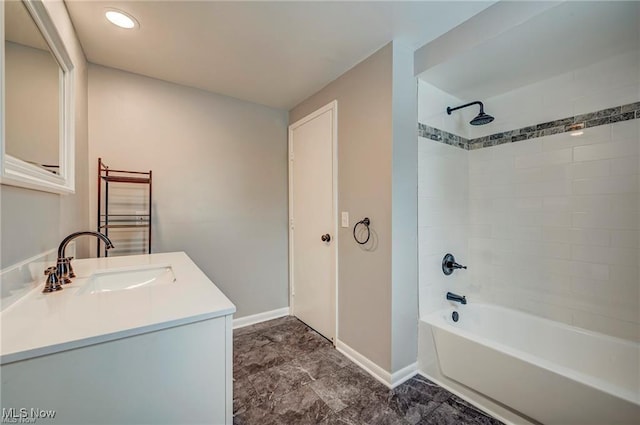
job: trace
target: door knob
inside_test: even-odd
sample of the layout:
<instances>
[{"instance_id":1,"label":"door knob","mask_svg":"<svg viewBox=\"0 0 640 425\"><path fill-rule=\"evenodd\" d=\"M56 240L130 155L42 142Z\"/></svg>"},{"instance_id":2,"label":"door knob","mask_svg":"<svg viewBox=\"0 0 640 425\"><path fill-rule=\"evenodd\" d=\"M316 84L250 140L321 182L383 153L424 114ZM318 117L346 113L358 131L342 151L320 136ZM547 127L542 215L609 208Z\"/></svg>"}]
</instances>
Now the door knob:
<instances>
[{"instance_id":1,"label":"door knob","mask_svg":"<svg viewBox=\"0 0 640 425\"><path fill-rule=\"evenodd\" d=\"M330 242L331 238L330 234L325 234L321 236L321 240L324 242Z\"/></svg>"}]
</instances>

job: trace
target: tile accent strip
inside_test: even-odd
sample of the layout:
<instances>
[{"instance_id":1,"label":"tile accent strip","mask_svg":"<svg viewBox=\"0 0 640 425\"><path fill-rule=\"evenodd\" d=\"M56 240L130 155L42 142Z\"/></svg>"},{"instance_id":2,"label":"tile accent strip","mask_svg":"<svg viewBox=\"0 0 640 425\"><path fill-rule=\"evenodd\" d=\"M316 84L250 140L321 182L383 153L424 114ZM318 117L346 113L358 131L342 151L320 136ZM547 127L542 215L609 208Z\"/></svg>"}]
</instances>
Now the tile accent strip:
<instances>
[{"instance_id":1,"label":"tile accent strip","mask_svg":"<svg viewBox=\"0 0 640 425\"><path fill-rule=\"evenodd\" d=\"M469 139L432 127L426 125L418 122L418 134L419 136L450 145L458 147L462 149L469 150Z\"/></svg>"},{"instance_id":2,"label":"tile accent strip","mask_svg":"<svg viewBox=\"0 0 640 425\"><path fill-rule=\"evenodd\" d=\"M633 103L605 109L589 113L538 124L517 129L493 134L473 139L467 139L418 122L418 132L419 136L468 150L472 150L531 139L560 133L573 131L627 120L640 119L640 101Z\"/></svg>"}]
</instances>

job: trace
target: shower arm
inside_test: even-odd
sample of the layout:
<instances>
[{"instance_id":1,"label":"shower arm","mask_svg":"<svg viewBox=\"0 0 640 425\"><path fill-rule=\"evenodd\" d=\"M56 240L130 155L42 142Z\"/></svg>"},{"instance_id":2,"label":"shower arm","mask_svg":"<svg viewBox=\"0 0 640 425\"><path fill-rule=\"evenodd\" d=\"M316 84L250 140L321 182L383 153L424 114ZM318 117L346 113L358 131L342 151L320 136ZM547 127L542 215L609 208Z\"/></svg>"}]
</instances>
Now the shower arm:
<instances>
[{"instance_id":1,"label":"shower arm","mask_svg":"<svg viewBox=\"0 0 640 425\"><path fill-rule=\"evenodd\" d=\"M479 101L475 101L457 107L451 108L452 107L447 107L447 114L450 115L454 111L476 104L480 106L480 114L484 114L484 110L483 103Z\"/></svg>"}]
</instances>

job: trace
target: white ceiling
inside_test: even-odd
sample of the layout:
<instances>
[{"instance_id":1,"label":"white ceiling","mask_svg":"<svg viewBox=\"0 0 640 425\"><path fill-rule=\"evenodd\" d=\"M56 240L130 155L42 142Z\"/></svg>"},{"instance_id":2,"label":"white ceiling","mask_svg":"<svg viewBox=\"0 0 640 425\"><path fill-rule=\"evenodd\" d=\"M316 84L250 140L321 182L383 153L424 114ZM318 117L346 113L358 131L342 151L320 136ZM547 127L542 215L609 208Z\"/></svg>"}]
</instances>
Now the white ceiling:
<instances>
[{"instance_id":1,"label":"white ceiling","mask_svg":"<svg viewBox=\"0 0 640 425\"><path fill-rule=\"evenodd\" d=\"M544 79L580 68L618 54L640 49L640 1L568 1L551 8L515 27L421 73L419 78L463 100L479 99L483 100Z\"/></svg>"},{"instance_id":2,"label":"white ceiling","mask_svg":"<svg viewBox=\"0 0 640 425\"><path fill-rule=\"evenodd\" d=\"M386 2L283 2L261 1L257 2L165 1L106 1L66 0L68 10L88 60L94 63L198 88L269 106L289 110L393 39L408 43L414 50L449 30L491 5L494 1ZM106 22L104 12L107 7L117 8L133 15L140 23L140 29L126 31Z\"/></svg>"}]
</instances>

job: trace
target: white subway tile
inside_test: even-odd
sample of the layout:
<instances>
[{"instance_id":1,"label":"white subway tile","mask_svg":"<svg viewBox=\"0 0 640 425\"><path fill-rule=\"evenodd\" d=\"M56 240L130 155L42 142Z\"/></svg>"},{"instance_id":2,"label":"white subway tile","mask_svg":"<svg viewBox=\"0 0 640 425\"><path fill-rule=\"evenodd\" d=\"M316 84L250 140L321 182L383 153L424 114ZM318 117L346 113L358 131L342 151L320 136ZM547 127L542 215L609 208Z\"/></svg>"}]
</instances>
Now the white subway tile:
<instances>
[{"instance_id":1,"label":"white subway tile","mask_svg":"<svg viewBox=\"0 0 640 425\"><path fill-rule=\"evenodd\" d=\"M632 212L618 211L597 211L595 212L580 212L572 214L572 226L582 228L621 229L636 230L640 228L640 224L638 221L637 214Z\"/></svg>"},{"instance_id":2,"label":"white subway tile","mask_svg":"<svg viewBox=\"0 0 640 425\"><path fill-rule=\"evenodd\" d=\"M572 276L571 281L571 291L575 294L586 293L598 301L605 302L610 298L611 290L608 280L598 280L581 277L577 278Z\"/></svg>"},{"instance_id":3,"label":"white subway tile","mask_svg":"<svg viewBox=\"0 0 640 425\"><path fill-rule=\"evenodd\" d=\"M572 136L572 132L559 133L554 135L546 136L541 138L543 145L543 151L552 151L579 146L603 143L607 143L611 141L611 132L610 125L602 125L581 130L583 134Z\"/></svg>"},{"instance_id":4,"label":"white subway tile","mask_svg":"<svg viewBox=\"0 0 640 425\"><path fill-rule=\"evenodd\" d=\"M636 305L640 304L640 286L637 281L635 282L628 282L611 280L605 282L607 287L609 296L612 301L616 301L618 302L627 300L631 301ZM637 311L640 313L640 310Z\"/></svg>"},{"instance_id":5,"label":"white subway tile","mask_svg":"<svg viewBox=\"0 0 640 425\"><path fill-rule=\"evenodd\" d=\"M586 329L629 340L640 342L640 325L635 322L631 322L623 321L583 311L575 310L573 313L573 325Z\"/></svg>"},{"instance_id":6,"label":"white subway tile","mask_svg":"<svg viewBox=\"0 0 640 425\"><path fill-rule=\"evenodd\" d=\"M570 240L572 244L581 245L587 245L610 246L610 230L594 228L570 228Z\"/></svg>"},{"instance_id":7,"label":"white subway tile","mask_svg":"<svg viewBox=\"0 0 640 425\"><path fill-rule=\"evenodd\" d=\"M631 266L637 264L639 257L637 249L621 248L614 248L605 246L591 245L571 245L571 256L572 260L613 265L622 265Z\"/></svg>"},{"instance_id":8,"label":"white subway tile","mask_svg":"<svg viewBox=\"0 0 640 425\"><path fill-rule=\"evenodd\" d=\"M518 157L526 157L542 153L542 143L541 139L532 139L526 141L515 143L507 143L493 147L492 152L492 158L498 160L507 161L516 156L516 162ZM510 129L517 128L519 127L513 127Z\"/></svg>"},{"instance_id":9,"label":"white subway tile","mask_svg":"<svg viewBox=\"0 0 640 425\"><path fill-rule=\"evenodd\" d=\"M638 179L637 175L628 176L624 176L614 176L585 179L578 179L573 181L573 193L577 195L602 194L638 193Z\"/></svg>"},{"instance_id":10,"label":"white subway tile","mask_svg":"<svg viewBox=\"0 0 640 425\"><path fill-rule=\"evenodd\" d=\"M609 201L612 212L620 212L625 211L638 213L640 205L640 193L626 193L624 194L619 194L609 195Z\"/></svg>"},{"instance_id":11,"label":"white subway tile","mask_svg":"<svg viewBox=\"0 0 640 425\"><path fill-rule=\"evenodd\" d=\"M419 227L419 245L420 255L432 256L433 255L444 255L445 252L461 252L466 249L467 244L466 227L455 226L455 227L448 226L446 227Z\"/></svg>"},{"instance_id":12,"label":"white subway tile","mask_svg":"<svg viewBox=\"0 0 640 425\"><path fill-rule=\"evenodd\" d=\"M618 265L611 268L611 272L610 281L617 282L625 284L631 284L638 285L638 282L640 282L640 274L639 270L638 265L630 266L622 265Z\"/></svg>"},{"instance_id":13,"label":"white subway tile","mask_svg":"<svg viewBox=\"0 0 640 425\"><path fill-rule=\"evenodd\" d=\"M542 240L548 242L569 243L572 241L571 236L571 228L565 227L552 227L546 226L542 228Z\"/></svg>"},{"instance_id":14,"label":"white subway tile","mask_svg":"<svg viewBox=\"0 0 640 425\"><path fill-rule=\"evenodd\" d=\"M638 143L638 140L640 140L640 121L636 119L634 120L622 121L617 123L611 124L611 135L612 141L617 142L634 142Z\"/></svg>"},{"instance_id":15,"label":"white subway tile","mask_svg":"<svg viewBox=\"0 0 640 425\"><path fill-rule=\"evenodd\" d=\"M610 211L611 207L611 195L581 195L579 196L571 196L572 211L577 212L585 212L606 211Z\"/></svg>"},{"instance_id":16,"label":"white subway tile","mask_svg":"<svg viewBox=\"0 0 640 425\"><path fill-rule=\"evenodd\" d=\"M542 212L538 211L528 211L524 210L516 214L512 215L512 220L513 224L520 226L539 226L543 224L542 216Z\"/></svg>"},{"instance_id":17,"label":"white subway tile","mask_svg":"<svg viewBox=\"0 0 640 425\"><path fill-rule=\"evenodd\" d=\"M540 167L536 167L534 168L527 168L515 169L513 173L513 183L535 183L539 182L543 180L543 169Z\"/></svg>"},{"instance_id":18,"label":"white subway tile","mask_svg":"<svg viewBox=\"0 0 640 425\"><path fill-rule=\"evenodd\" d=\"M570 275L576 277L581 277L594 279L599 280L608 280L610 277L610 269L609 265L605 264L601 264L585 262L573 261L569 263L571 263L571 270Z\"/></svg>"},{"instance_id":19,"label":"white subway tile","mask_svg":"<svg viewBox=\"0 0 640 425\"><path fill-rule=\"evenodd\" d=\"M555 197L569 195L571 192L570 180L557 182L555 181L548 181L533 183L521 183L515 185L515 192L516 196L527 197Z\"/></svg>"},{"instance_id":20,"label":"white subway tile","mask_svg":"<svg viewBox=\"0 0 640 425\"><path fill-rule=\"evenodd\" d=\"M570 148L562 149L533 154L518 156L515 159L515 168L523 168L538 167L561 164L566 164L572 162L572 149Z\"/></svg>"},{"instance_id":21,"label":"white subway tile","mask_svg":"<svg viewBox=\"0 0 640 425\"><path fill-rule=\"evenodd\" d=\"M566 196L559 197L547 197L543 199L543 209L546 211L563 211L570 212L572 204L570 197Z\"/></svg>"},{"instance_id":22,"label":"white subway tile","mask_svg":"<svg viewBox=\"0 0 640 425\"><path fill-rule=\"evenodd\" d=\"M556 211L545 211L542 215L542 225L552 227L567 227L571 226L572 221L572 217L570 212Z\"/></svg>"},{"instance_id":23,"label":"white subway tile","mask_svg":"<svg viewBox=\"0 0 640 425\"><path fill-rule=\"evenodd\" d=\"M469 238L489 238L491 235L491 224L471 224L468 228L468 234Z\"/></svg>"},{"instance_id":24,"label":"white subway tile","mask_svg":"<svg viewBox=\"0 0 640 425\"><path fill-rule=\"evenodd\" d=\"M487 149L475 149L477 150L472 150L468 152L468 155L470 163L477 163L486 161L490 161L493 157L493 153Z\"/></svg>"},{"instance_id":25,"label":"white subway tile","mask_svg":"<svg viewBox=\"0 0 640 425\"><path fill-rule=\"evenodd\" d=\"M636 230L611 230L611 245L615 247L636 249L640 248L640 231ZM640 259L637 260L640 262Z\"/></svg>"},{"instance_id":26,"label":"white subway tile","mask_svg":"<svg viewBox=\"0 0 640 425\"><path fill-rule=\"evenodd\" d=\"M600 177L609 176L611 173L611 160L598 160L596 161L588 161L575 163L571 164L571 177L574 179L578 179Z\"/></svg>"},{"instance_id":27,"label":"white subway tile","mask_svg":"<svg viewBox=\"0 0 640 425\"><path fill-rule=\"evenodd\" d=\"M616 158L611 160L611 175L635 175L639 174L640 165L640 161L639 156L630 156L622 158Z\"/></svg>"},{"instance_id":28,"label":"white subway tile","mask_svg":"<svg viewBox=\"0 0 640 425\"><path fill-rule=\"evenodd\" d=\"M552 320L568 324L572 324L572 316L571 311L566 308L562 306L534 301L532 301L530 305L524 307L524 311L546 318ZM510 307L507 304L506 307Z\"/></svg>"},{"instance_id":29,"label":"white subway tile","mask_svg":"<svg viewBox=\"0 0 640 425\"><path fill-rule=\"evenodd\" d=\"M493 182L493 175L488 172L483 173L479 173L475 174L469 178L469 185L471 191L476 187L481 186L490 186Z\"/></svg>"},{"instance_id":30,"label":"white subway tile","mask_svg":"<svg viewBox=\"0 0 640 425\"><path fill-rule=\"evenodd\" d=\"M611 300L607 305L609 311L608 316L611 316L613 318L625 321L634 322L640 322L640 312L637 299L626 298L622 299Z\"/></svg>"},{"instance_id":31,"label":"white subway tile","mask_svg":"<svg viewBox=\"0 0 640 425\"><path fill-rule=\"evenodd\" d=\"M532 197L530 198L521 198L509 199L505 198L501 199L497 199L493 202L502 201L506 203L510 202L513 207L512 214L518 214L522 210L539 210L543 209L543 199L538 197Z\"/></svg>"},{"instance_id":32,"label":"white subway tile","mask_svg":"<svg viewBox=\"0 0 640 425\"><path fill-rule=\"evenodd\" d=\"M527 240L541 240L542 234L542 230L540 226L516 226L508 225L494 224L492 227L492 237L502 239Z\"/></svg>"},{"instance_id":33,"label":"white subway tile","mask_svg":"<svg viewBox=\"0 0 640 425\"><path fill-rule=\"evenodd\" d=\"M516 255L523 257L526 261L530 260L529 256L541 257L542 258L570 259L571 255L570 245L561 243L552 243L532 241L519 241L514 248Z\"/></svg>"},{"instance_id":34,"label":"white subway tile","mask_svg":"<svg viewBox=\"0 0 640 425\"><path fill-rule=\"evenodd\" d=\"M541 263L546 273L557 275L566 276L571 276L575 275L574 268L575 267L574 262L568 260L556 259L546 259Z\"/></svg>"},{"instance_id":35,"label":"white subway tile","mask_svg":"<svg viewBox=\"0 0 640 425\"><path fill-rule=\"evenodd\" d=\"M515 188L514 184L494 184L496 185L484 186L477 186L474 190L470 192L471 199L484 198L491 198L506 197L513 196Z\"/></svg>"},{"instance_id":36,"label":"white subway tile","mask_svg":"<svg viewBox=\"0 0 640 425\"><path fill-rule=\"evenodd\" d=\"M638 142L631 141L629 142L616 142L597 144L585 146L573 147L573 161L590 161L625 157L631 155L638 155Z\"/></svg>"}]
</instances>

